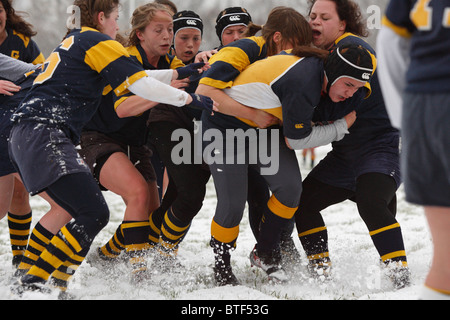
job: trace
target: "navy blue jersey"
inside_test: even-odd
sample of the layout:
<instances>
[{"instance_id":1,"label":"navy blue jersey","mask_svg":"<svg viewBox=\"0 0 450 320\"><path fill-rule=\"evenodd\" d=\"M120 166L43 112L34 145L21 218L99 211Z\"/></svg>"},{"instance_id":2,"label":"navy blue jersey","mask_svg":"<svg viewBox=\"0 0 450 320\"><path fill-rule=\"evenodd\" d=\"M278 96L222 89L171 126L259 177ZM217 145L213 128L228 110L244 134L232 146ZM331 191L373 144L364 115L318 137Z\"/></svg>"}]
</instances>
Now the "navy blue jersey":
<instances>
[{"instance_id":1,"label":"navy blue jersey","mask_svg":"<svg viewBox=\"0 0 450 320\"><path fill-rule=\"evenodd\" d=\"M11 29L7 29L8 36L5 40L0 46L0 53L7 55L14 58L28 63L39 64L43 64L45 59L37 45L33 40Z\"/></svg>"},{"instance_id":2,"label":"navy blue jersey","mask_svg":"<svg viewBox=\"0 0 450 320\"><path fill-rule=\"evenodd\" d=\"M353 190L357 176L368 172L377 172L393 176L398 186L400 184L399 159L399 131L392 127L385 105L378 79L376 70L370 82L371 95L367 96L367 88L361 88L353 97L338 103L333 103L328 96L323 96L319 105L315 111L313 121L322 121L335 120L341 118L353 110L357 111L357 118L355 122L349 129L350 134L345 135L343 139L332 143L333 150L329 154L310 174L316 178L329 184ZM350 33L346 33L335 41L335 47L350 43L361 45L375 56L375 51L362 39Z\"/></svg>"},{"instance_id":3,"label":"navy blue jersey","mask_svg":"<svg viewBox=\"0 0 450 320\"><path fill-rule=\"evenodd\" d=\"M97 111L84 129L105 133L109 136L121 142L131 145L139 146L145 144L147 137L147 123L150 109L138 116L133 117L119 118L115 110L119 104L134 94L128 93L117 97L112 91L108 91L108 87L105 92L100 106ZM181 61L174 56L167 54L159 59L157 67L155 67L148 62L146 53L140 44L127 48L128 53L142 65L144 69L149 70L174 69L184 65Z\"/></svg>"},{"instance_id":4,"label":"navy blue jersey","mask_svg":"<svg viewBox=\"0 0 450 320\"><path fill-rule=\"evenodd\" d=\"M351 111L356 110L357 114L357 119L353 126L349 129L350 134L345 136L343 140L332 143L335 146L344 146L348 145L348 148L352 148L351 146L364 144L368 141L372 140L378 135L385 132L398 132L391 125L389 117L387 113L378 79L377 71L376 70L370 82L370 95L367 97L367 88L362 88L351 98L339 103L333 103L328 96L324 96L315 111L314 121L319 121L336 120L343 117ZM362 39L350 33L347 33L335 41L335 47L350 44L361 45L375 56L375 52L371 46Z\"/></svg>"},{"instance_id":5,"label":"navy blue jersey","mask_svg":"<svg viewBox=\"0 0 450 320\"><path fill-rule=\"evenodd\" d=\"M83 127L91 118L100 103L105 86L109 84L116 95L120 95L128 92L127 88L137 80L147 76L141 65L131 58L123 46L118 42L94 29L82 27L84 28L72 31L62 43L56 48L43 65L42 70L35 80L32 87L13 117L13 121L29 121L45 123L57 126L63 130L74 143L78 143L80 134Z\"/></svg>"},{"instance_id":6,"label":"navy blue jersey","mask_svg":"<svg viewBox=\"0 0 450 320\"><path fill-rule=\"evenodd\" d=\"M407 85L406 90L410 92L450 92L450 55L441 53L448 53L450 50L450 0L395 0L389 2L383 24L402 36L411 37L410 59L411 57L410 66L407 73Z\"/></svg>"},{"instance_id":7,"label":"navy blue jersey","mask_svg":"<svg viewBox=\"0 0 450 320\"><path fill-rule=\"evenodd\" d=\"M257 61L252 64L235 79L232 87L224 90L227 95L244 105L262 110L275 116L283 122L283 132L286 137L293 139L301 139L310 135L312 130L311 121L314 110L320 100L324 76L323 62L317 58L301 58L286 52ZM239 119L244 123L255 128L257 125L248 119ZM220 118L210 120L217 124Z\"/></svg>"}]
</instances>

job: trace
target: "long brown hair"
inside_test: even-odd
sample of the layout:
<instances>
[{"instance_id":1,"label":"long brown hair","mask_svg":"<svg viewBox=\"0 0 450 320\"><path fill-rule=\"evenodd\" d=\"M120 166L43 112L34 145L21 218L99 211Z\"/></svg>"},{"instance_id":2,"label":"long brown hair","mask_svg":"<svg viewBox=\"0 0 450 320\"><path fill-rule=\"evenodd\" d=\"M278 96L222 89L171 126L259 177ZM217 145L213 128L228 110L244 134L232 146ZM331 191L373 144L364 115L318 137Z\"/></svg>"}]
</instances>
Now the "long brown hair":
<instances>
[{"instance_id":1,"label":"long brown hair","mask_svg":"<svg viewBox=\"0 0 450 320\"><path fill-rule=\"evenodd\" d=\"M156 16L157 12L162 11L167 12L171 17L172 15L169 9L164 5L157 3L147 3L135 9L133 13L131 21L132 29L129 36L129 45L137 46L140 42L136 32L139 31L143 32L145 29L154 18Z\"/></svg>"},{"instance_id":2,"label":"long brown hair","mask_svg":"<svg viewBox=\"0 0 450 320\"><path fill-rule=\"evenodd\" d=\"M98 30L98 13L104 12L105 16L109 17L112 12L120 5L120 0L75 0L73 5L79 7L81 13L80 17L81 21L80 22L81 26L94 28Z\"/></svg>"},{"instance_id":3,"label":"long brown hair","mask_svg":"<svg viewBox=\"0 0 450 320\"><path fill-rule=\"evenodd\" d=\"M346 22L346 28L345 32L349 32L361 37L367 37L369 34L366 24L361 12L360 8L358 4L351 0L327 0L335 3L337 12L340 20ZM313 6L317 0L308 0L309 4L308 17L310 14Z\"/></svg>"},{"instance_id":4,"label":"long brown hair","mask_svg":"<svg viewBox=\"0 0 450 320\"><path fill-rule=\"evenodd\" d=\"M88 27L98 29L98 13L104 12L105 16L109 17L112 12L120 5L120 0L74 0L73 5L78 7L80 10L80 27ZM64 38L72 31L69 29L66 34Z\"/></svg>"},{"instance_id":5,"label":"long brown hair","mask_svg":"<svg viewBox=\"0 0 450 320\"><path fill-rule=\"evenodd\" d=\"M326 61L327 60L330 53L328 50L325 50L310 46L296 46L296 47L292 49L292 54L299 57L316 57L324 61Z\"/></svg>"},{"instance_id":6,"label":"long brown hair","mask_svg":"<svg viewBox=\"0 0 450 320\"><path fill-rule=\"evenodd\" d=\"M22 16L18 14L12 6L12 0L1 0L1 3L6 12L7 17L6 26L7 29L12 29L19 33L20 33L27 37L31 37L36 35L38 33L33 30L33 26L29 23L24 20Z\"/></svg>"},{"instance_id":7,"label":"long brown hair","mask_svg":"<svg viewBox=\"0 0 450 320\"><path fill-rule=\"evenodd\" d=\"M299 12L292 8L283 6L279 6L272 9L265 24L261 26L250 22L244 35L245 37L254 36L259 31L261 31L261 36L266 40L268 51L268 56L277 54L277 46L273 40L273 36L276 32L280 32L284 43L291 42L294 46L309 45L312 41L312 31L306 19Z\"/></svg>"}]
</instances>

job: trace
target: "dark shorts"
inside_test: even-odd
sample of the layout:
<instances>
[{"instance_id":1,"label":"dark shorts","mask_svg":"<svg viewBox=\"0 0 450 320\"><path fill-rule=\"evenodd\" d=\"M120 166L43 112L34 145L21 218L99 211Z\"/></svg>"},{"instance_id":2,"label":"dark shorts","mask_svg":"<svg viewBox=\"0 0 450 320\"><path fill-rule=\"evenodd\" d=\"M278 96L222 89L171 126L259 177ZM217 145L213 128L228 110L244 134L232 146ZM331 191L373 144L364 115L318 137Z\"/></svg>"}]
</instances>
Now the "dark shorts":
<instances>
[{"instance_id":1,"label":"dark shorts","mask_svg":"<svg viewBox=\"0 0 450 320\"><path fill-rule=\"evenodd\" d=\"M102 190L108 190L100 184L99 179L101 169L111 155L117 152L121 152L127 155L131 162L135 165L136 169L140 172L146 181L156 181L156 174L151 162L152 152L146 145L140 146L131 146L118 141L104 134L93 131L86 131L82 133L80 145L81 145L80 154L86 162Z\"/></svg>"},{"instance_id":2,"label":"dark shorts","mask_svg":"<svg viewBox=\"0 0 450 320\"><path fill-rule=\"evenodd\" d=\"M398 135L386 134L386 137L382 138L378 137L380 142L370 147L363 147L358 150L358 145L350 152L343 152L334 149L327 154L328 155L317 164L309 175L322 182L337 187L355 191L357 178L362 175L368 173L381 173L392 177L395 181L398 189L401 183L400 167L399 144L399 139Z\"/></svg>"},{"instance_id":3,"label":"dark shorts","mask_svg":"<svg viewBox=\"0 0 450 320\"><path fill-rule=\"evenodd\" d=\"M8 142L12 124L10 119L12 112L11 108L5 108L5 106L1 106L0 111L0 177L5 176L12 173L17 172L10 159L9 155L8 146Z\"/></svg>"},{"instance_id":4,"label":"dark shorts","mask_svg":"<svg viewBox=\"0 0 450 320\"><path fill-rule=\"evenodd\" d=\"M402 126L402 149L401 164L404 177L405 192L407 201L424 206L441 206L450 207L450 94L418 94L406 93L404 99Z\"/></svg>"},{"instance_id":5,"label":"dark shorts","mask_svg":"<svg viewBox=\"0 0 450 320\"><path fill-rule=\"evenodd\" d=\"M26 188L32 195L42 192L50 185L63 176L81 172L90 173L89 168L78 153L75 146L62 130L56 127L41 123L25 121L13 126L11 131L9 147L11 160L20 174Z\"/></svg>"}]
</instances>

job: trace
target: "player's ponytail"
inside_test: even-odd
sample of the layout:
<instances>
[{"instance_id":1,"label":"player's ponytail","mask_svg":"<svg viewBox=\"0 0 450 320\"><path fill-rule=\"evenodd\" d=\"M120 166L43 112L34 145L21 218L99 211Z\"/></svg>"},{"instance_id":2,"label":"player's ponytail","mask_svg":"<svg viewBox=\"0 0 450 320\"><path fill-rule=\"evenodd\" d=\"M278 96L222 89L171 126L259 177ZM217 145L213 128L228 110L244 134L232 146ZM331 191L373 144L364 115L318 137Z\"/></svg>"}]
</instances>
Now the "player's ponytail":
<instances>
[{"instance_id":1,"label":"player's ponytail","mask_svg":"<svg viewBox=\"0 0 450 320\"><path fill-rule=\"evenodd\" d=\"M326 50L321 49L311 46L297 46L292 50L292 54L293 54L299 57L316 57L324 61L328 59L330 53Z\"/></svg>"},{"instance_id":2,"label":"player's ponytail","mask_svg":"<svg viewBox=\"0 0 450 320\"><path fill-rule=\"evenodd\" d=\"M75 0L73 5L79 7L80 11L80 19L81 19L80 23L82 27L88 27L98 29L98 22L97 17L99 12L104 12L105 16L107 17L119 6L120 0Z\"/></svg>"},{"instance_id":3,"label":"player's ponytail","mask_svg":"<svg viewBox=\"0 0 450 320\"><path fill-rule=\"evenodd\" d=\"M308 45L312 42L312 31L307 21L299 12L292 8L283 6L279 6L272 9L269 15L266 23L262 26L250 23L244 36L253 36L259 31L261 31L261 36L266 40L268 52L268 56L270 56L278 53L277 46L273 39L273 35L277 32L280 32L282 36L282 46L285 44L290 43L295 46Z\"/></svg>"},{"instance_id":4,"label":"player's ponytail","mask_svg":"<svg viewBox=\"0 0 450 320\"><path fill-rule=\"evenodd\" d=\"M98 29L98 22L97 17L99 12L104 12L106 17L109 17L113 10L119 6L121 0L74 0L73 5L79 8L80 12L80 27L88 27ZM65 37L71 32L71 29L69 29Z\"/></svg>"}]
</instances>

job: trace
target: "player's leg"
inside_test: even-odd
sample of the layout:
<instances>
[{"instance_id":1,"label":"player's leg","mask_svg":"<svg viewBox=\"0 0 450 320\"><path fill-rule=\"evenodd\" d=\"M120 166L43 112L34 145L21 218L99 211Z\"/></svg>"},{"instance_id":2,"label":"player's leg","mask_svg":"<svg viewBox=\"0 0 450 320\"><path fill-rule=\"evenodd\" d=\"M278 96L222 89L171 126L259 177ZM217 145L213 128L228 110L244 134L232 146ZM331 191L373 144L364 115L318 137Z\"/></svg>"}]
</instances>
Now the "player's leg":
<instances>
[{"instance_id":1,"label":"player's leg","mask_svg":"<svg viewBox=\"0 0 450 320\"><path fill-rule=\"evenodd\" d=\"M105 200L97 184L90 174L82 172L64 176L49 186L46 192L52 199L68 212L74 219L63 227L57 233L51 240L44 251L40 255L36 262L21 279L21 283L25 286L31 286L36 283L45 283L53 272L61 266L64 262L89 248L95 237L107 223L109 218L109 211Z\"/></svg>"},{"instance_id":2,"label":"player's leg","mask_svg":"<svg viewBox=\"0 0 450 320\"><path fill-rule=\"evenodd\" d=\"M334 204L339 203L347 199L353 195L353 191L342 188L335 187L320 181L311 176L307 176L303 182L303 189L298 210L295 215L296 226L300 241L308 259L308 268L313 276L317 276L325 273L329 274L331 263L328 245L328 234L326 226L320 211Z\"/></svg>"},{"instance_id":3,"label":"player's leg","mask_svg":"<svg viewBox=\"0 0 450 320\"><path fill-rule=\"evenodd\" d=\"M425 281L425 288L421 294L421 299L445 299L450 300L450 231L450 207L425 207L425 212L432 237L433 243L433 258L430 270Z\"/></svg>"}]
</instances>

